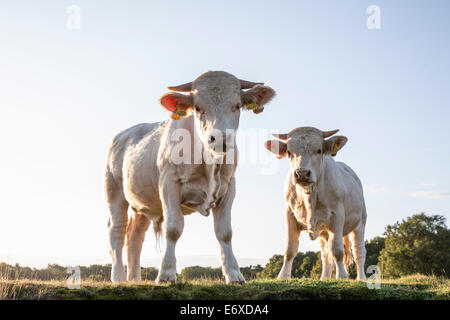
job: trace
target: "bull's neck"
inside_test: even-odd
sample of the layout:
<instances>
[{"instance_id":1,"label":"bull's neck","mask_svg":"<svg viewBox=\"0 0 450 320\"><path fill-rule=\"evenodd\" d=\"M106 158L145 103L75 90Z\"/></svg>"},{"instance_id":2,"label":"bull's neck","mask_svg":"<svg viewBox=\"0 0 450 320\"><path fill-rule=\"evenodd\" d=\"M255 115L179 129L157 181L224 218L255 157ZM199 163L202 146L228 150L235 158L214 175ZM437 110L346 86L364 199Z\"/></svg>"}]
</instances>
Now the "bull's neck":
<instances>
[{"instance_id":1,"label":"bull's neck","mask_svg":"<svg viewBox=\"0 0 450 320\"><path fill-rule=\"evenodd\" d=\"M296 186L297 190L297 194L302 200L303 205L306 212L306 220L307 224L308 232L315 228L315 224L313 220L313 214L315 207L317 199L317 192L315 186L316 185L312 185L307 187L300 186L298 185Z\"/></svg>"},{"instance_id":2,"label":"bull's neck","mask_svg":"<svg viewBox=\"0 0 450 320\"><path fill-rule=\"evenodd\" d=\"M317 176L316 183L310 185L306 187L304 187L297 185L297 193L299 197L301 197L306 213L306 219L308 231L311 237L311 235L316 233L316 218L315 211L317 202L319 197L318 186L322 185L327 171L327 162L325 158L322 167L321 174ZM318 236L313 236L315 239Z\"/></svg>"}]
</instances>

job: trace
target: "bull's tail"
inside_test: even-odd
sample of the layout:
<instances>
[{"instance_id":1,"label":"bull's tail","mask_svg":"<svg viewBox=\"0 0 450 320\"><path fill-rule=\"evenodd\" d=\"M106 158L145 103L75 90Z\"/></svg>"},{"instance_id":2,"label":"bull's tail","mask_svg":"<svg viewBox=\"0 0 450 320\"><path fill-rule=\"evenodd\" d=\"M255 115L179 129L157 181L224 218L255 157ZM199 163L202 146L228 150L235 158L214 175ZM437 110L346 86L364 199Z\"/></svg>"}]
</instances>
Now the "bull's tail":
<instances>
[{"instance_id":1,"label":"bull's tail","mask_svg":"<svg viewBox=\"0 0 450 320\"><path fill-rule=\"evenodd\" d=\"M348 235L343 238L344 251L344 255L343 259L345 270L346 268L347 274L349 271L349 267L352 263L353 261L351 249L351 243Z\"/></svg>"}]
</instances>

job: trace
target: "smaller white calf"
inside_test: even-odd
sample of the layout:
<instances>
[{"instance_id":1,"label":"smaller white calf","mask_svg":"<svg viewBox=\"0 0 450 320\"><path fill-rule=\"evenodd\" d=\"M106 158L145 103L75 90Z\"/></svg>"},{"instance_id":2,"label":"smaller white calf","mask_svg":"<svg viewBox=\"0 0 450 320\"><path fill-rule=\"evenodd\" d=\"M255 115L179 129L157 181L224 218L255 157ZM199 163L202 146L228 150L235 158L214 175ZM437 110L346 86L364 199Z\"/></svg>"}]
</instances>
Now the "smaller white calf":
<instances>
[{"instance_id":1,"label":"smaller white calf","mask_svg":"<svg viewBox=\"0 0 450 320\"><path fill-rule=\"evenodd\" d=\"M357 266L357 280L365 280L364 266L366 253L364 239L364 233L367 215L364 200L362 185L359 179L352 169L342 162L336 162L333 158L348 140L343 136L334 136L326 140L325 139L335 134L338 130L326 132L310 127L299 127L286 134L273 135L280 140L270 140L265 143L266 148L280 158L289 157L291 166L286 183L286 199L288 207L286 211L287 243L283 265L278 278L287 279L291 277L292 263L298 251L300 232L306 230L312 240L320 238L322 266L323 266L321 279L329 279L336 265L336 278L348 278L348 266L353 258Z\"/></svg>"}]
</instances>

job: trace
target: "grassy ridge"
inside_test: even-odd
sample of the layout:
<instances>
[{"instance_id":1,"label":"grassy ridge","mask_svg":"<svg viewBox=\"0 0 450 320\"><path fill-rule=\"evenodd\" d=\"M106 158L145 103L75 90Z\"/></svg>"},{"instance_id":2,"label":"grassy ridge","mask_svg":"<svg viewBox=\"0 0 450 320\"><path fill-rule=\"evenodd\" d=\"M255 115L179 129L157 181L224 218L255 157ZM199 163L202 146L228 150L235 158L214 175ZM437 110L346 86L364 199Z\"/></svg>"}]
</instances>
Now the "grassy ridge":
<instances>
[{"instance_id":1,"label":"grassy ridge","mask_svg":"<svg viewBox=\"0 0 450 320\"><path fill-rule=\"evenodd\" d=\"M222 282L216 281L181 282L174 284L156 285L152 282L113 284L106 282L83 282L80 289L68 289L64 282L50 281L16 280L0 280L0 298L5 299L156 299L223 299L240 300L267 299L271 300L286 299L413 299L443 299L450 300L450 280L446 279L416 275L393 280L383 281L379 290L368 290L366 283L352 280L348 281L321 281L310 279L296 279L287 281L267 280L259 280L251 281L243 285L227 285Z\"/></svg>"}]
</instances>

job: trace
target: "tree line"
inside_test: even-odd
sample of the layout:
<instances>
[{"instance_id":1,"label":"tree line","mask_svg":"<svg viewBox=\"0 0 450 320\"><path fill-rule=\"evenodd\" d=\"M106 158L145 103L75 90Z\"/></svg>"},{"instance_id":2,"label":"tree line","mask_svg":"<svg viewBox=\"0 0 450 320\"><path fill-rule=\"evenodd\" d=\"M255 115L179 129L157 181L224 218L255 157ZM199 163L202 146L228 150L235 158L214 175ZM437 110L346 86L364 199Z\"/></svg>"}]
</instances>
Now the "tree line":
<instances>
[{"instance_id":1,"label":"tree line","mask_svg":"<svg viewBox=\"0 0 450 320\"><path fill-rule=\"evenodd\" d=\"M450 232L445 223L445 217L438 215L428 215L421 213L409 217L392 225L388 225L382 235L366 241L366 255L365 270L371 265L377 265L383 277L393 278L418 273L426 275L449 277L450 271ZM0 279L64 280L68 278L67 268L56 264L50 264L45 268L40 269L0 263ZM309 251L305 253L299 252L294 260L292 271L292 278L320 278L322 266L319 252ZM245 279L276 278L283 264L283 254L274 254L264 268L260 265L240 268ZM183 269L178 278L187 281L207 279L214 280L219 280L223 279L221 268L191 266ZM109 281L111 273L111 264L105 265L80 266L81 280ZM142 280L155 280L159 270L152 267L142 267ZM351 278L356 278L356 272L355 263L349 267L349 274Z\"/></svg>"}]
</instances>

